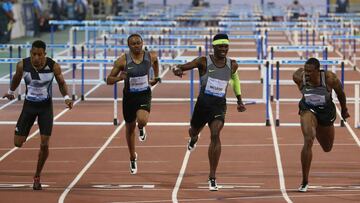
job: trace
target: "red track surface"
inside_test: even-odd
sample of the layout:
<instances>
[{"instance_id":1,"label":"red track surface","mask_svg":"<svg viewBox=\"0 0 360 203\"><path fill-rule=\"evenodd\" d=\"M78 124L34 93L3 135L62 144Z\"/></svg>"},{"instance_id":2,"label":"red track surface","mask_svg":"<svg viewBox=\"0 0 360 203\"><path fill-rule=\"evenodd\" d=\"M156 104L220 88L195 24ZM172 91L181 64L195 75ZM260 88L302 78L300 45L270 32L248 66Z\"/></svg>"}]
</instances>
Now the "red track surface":
<instances>
[{"instance_id":1,"label":"red track surface","mask_svg":"<svg viewBox=\"0 0 360 203\"><path fill-rule=\"evenodd\" d=\"M276 126L274 135L271 127L261 126L226 126L221 133L222 147L222 154L217 172L218 184L223 187L217 192L208 192L207 179L209 169L207 150L209 142L209 132L206 127L201 134L196 150L190 154L186 169L177 192L175 187L186 152L187 132L188 127L172 124L156 126L150 124L147 128L149 136L145 143L137 142L136 150L138 154L138 175L129 175L129 158L123 125L117 126L105 125L55 125L50 146L50 155L42 174L42 183L49 186L42 191L33 191L30 187L36 164L39 145L39 135L32 138L20 149L14 151L0 162L0 202L58 202L65 189L69 189L64 202L172 202L173 198L181 202L286 202L286 194L292 202L360 202L360 166L359 147L352 137L347 128L336 127L335 147L331 153L324 153L316 142L313 151L313 161L310 177L310 188L308 193L298 193L297 188L301 180L300 153L303 141L300 127ZM73 110L66 112L55 121L64 122L113 122L113 102L82 101L76 104ZM153 102L150 122L173 122L186 123L190 121L189 102ZM235 105L228 105L226 123L265 123L265 104L248 105L245 113L237 113ZM153 98L189 98L189 85L160 84L153 90ZM280 106L280 123L298 123L297 103L282 102ZM12 149L14 124L1 125L0 158ZM17 121L23 102L17 102L1 110L0 121ZM242 84L244 98L262 98L262 84ZM294 85L281 86L281 98L296 98L300 96ZM96 89L89 97L111 97L113 88L103 85ZM245 80L260 80L260 71L248 71L240 69L240 79ZM53 114L57 115L66 108L61 101L55 101ZM348 80L359 80L360 74L354 71L345 73ZM281 78L290 80L292 71L281 71ZM353 86L345 85L346 95L353 97ZM97 72L87 71L87 77L97 78ZM177 79L169 72L165 75L164 80ZM285 189L282 194L279 176L284 179ZM279 173L277 162L282 164L283 174ZM119 101L119 118L122 123L121 104ZM95 86L85 85L85 93ZM97 152L101 152L98 157L88 164ZM349 104L350 113L354 114L353 105ZM99 151L108 140L108 145L103 151ZM272 105L272 113L275 118L275 105ZM360 130L353 128L358 138ZM53 92L59 95L56 85ZM70 183L78 177L74 186ZM275 156L278 148L280 157ZM120 97L122 88L120 84L119 91ZM35 124L32 133L38 128ZM229 89L228 96L233 95ZM77 90L78 96L80 90L78 85ZM354 123L351 117L348 122ZM70 79L70 73L65 76ZM0 104L7 103L2 100ZM184 79L189 79L187 74ZM6 87L0 89L5 91Z\"/></svg>"}]
</instances>

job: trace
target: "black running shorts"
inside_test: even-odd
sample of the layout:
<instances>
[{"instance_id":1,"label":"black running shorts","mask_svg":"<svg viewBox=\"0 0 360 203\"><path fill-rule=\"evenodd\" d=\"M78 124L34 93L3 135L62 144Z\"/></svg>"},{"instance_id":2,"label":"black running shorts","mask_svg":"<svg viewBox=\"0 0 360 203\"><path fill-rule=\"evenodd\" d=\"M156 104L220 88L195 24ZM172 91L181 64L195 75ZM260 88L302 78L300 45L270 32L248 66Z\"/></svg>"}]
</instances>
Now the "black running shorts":
<instances>
[{"instance_id":1,"label":"black running shorts","mask_svg":"<svg viewBox=\"0 0 360 203\"><path fill-rule=\"evenodd\" d=\"M143 92L135 93L124 93L122 106L123 104L123 115L125 122L130 123L136 120L136 112L140 109L146 110L146 111L150 112L151 106L151 98L152 98L151 94L151 90L150 89L148 90Z\"/></svg>"},{"instance_id":2,"label":"black running shorts","mask_svg":"<svg viewBox=\"0 0 360 203\"><path fill-rule=\"evenodd\" d=\"M215 119L220 120L224 123L227 106L226 105L226 99L224 98L216 98L212 96L203 95L198 97L194 110L191 121L191 127L198 128L196 129L203 127L206 123L209 124Z\"/></svg>"},{"instance_id":3,"label":"black running shorts","mask_svg":"<svg viewBox=\"0 0 360 203\"><path fill-rule=\"evenodd\" d=\"M304 111L308 110L312 112L316 117L319 125L324 126L332 126L336 118L336 111L335 104L332 102L331 102L325 106L319 107L314 107L307 105L302 99L299 103L299 116L303 110Z\"/></svg>"},{"instance_id":4,"label":"black running shorts","mask_svg":"<svg viewBox=\"0 0 360 203\"><path fill-rule=\"evenodd\" d=\"M24 102L23 108L20 116L17 122L15 131L15 135L22 136L28 136L31 128L33 125L36 118L38 119L38 123L40 132L41 135L45 135L50 136L52 132L53 122L53 110L52 101L50 98L49 100L42 102L34 102L26 100Z\"/></svg>"}]
</instances>

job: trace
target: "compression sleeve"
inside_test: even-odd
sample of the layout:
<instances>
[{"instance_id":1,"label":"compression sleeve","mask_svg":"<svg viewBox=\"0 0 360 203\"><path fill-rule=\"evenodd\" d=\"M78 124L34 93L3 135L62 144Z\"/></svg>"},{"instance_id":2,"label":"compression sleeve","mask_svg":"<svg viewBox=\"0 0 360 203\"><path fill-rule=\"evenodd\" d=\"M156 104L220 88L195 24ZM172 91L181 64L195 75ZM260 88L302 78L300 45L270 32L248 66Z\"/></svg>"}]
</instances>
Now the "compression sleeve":
<instances>
[{"instance_id":1,"label":"compression sleeve","mask_svg":"<svg viewBox=\"0 0 360 203\"><path fill-rule=\"evenodd\" d=\"M236 71L235 74L234 72L231 76L230 84L233 89L234 92L236 96L241 95L241 89L240 80L238 75Z\"/></svg>"}]
</instances>

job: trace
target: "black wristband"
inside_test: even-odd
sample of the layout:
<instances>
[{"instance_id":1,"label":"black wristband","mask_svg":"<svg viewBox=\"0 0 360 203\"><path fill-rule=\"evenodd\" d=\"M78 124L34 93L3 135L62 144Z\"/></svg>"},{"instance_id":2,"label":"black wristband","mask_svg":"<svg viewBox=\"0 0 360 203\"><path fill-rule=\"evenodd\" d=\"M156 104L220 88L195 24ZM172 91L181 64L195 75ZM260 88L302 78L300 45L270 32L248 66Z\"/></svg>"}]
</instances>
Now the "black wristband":
<instances>
[{"instance_id":1,"label":"black wristband","mask_svg":"<svg viewBox=\"0 0 360 203\"><path fill-rule=\"evenodd\" d=\"M160 77L156 77L155 80L156 82L160 82L161 84L161 78Z\"/></svg>"}]
</instances>

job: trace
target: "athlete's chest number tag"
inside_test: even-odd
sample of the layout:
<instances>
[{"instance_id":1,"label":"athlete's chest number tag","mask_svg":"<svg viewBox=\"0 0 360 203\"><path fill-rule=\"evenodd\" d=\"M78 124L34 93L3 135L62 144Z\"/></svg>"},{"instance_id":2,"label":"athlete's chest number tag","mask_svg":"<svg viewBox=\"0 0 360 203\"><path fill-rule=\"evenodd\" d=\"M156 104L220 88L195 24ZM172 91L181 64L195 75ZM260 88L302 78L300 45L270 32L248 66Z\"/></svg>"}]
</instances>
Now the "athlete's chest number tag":
<instances>
[{"instance_id":1,"label":"athlete's chest number tag","mask_svg":"<svg viewBox=\"0 0 360 203\"><path fill-rule=\"evenodd\" d=\"M205 92L206 94L215 96L219 97L223 97L225 95L227 84L229 82L217 79L216 79L209 77L206 85Z\"/></svg>"},{"instance_id":2,"label":"athlete's chest number tag","mask_svg":"<svg viewBox=\"0 0 360 203\"><path fill-rule=\"evenodd\" d=\"M130 77L129 80L130 88L130 92L139 92L147 90L149 86L148 81L147 75L143 75L145 76L135 77Z\"/></svg>"}]
</instances>

